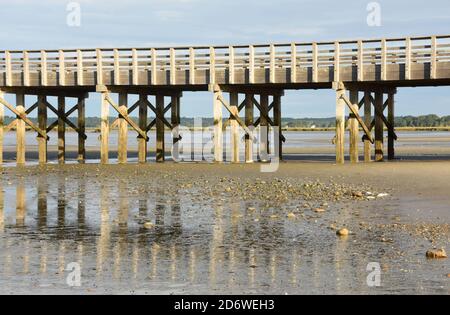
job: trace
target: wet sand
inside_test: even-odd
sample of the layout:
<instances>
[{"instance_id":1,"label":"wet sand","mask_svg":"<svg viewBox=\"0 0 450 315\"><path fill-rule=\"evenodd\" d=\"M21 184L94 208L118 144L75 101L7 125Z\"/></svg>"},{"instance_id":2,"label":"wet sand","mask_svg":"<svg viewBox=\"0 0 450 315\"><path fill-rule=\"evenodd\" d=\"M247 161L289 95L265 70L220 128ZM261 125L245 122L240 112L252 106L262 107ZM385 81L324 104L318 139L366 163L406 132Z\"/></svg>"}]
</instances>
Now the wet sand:
<instances>
[{"instance_id":1,"label":"wet sand","mask_svg":"<svg viewBox=\"0 0 450 315\"><path fill-rule=\"evenodd\" d=\"M450 294L450 260L430 260L425 257L426 250L437 248L448 248L450 237L450 161L429 162L395 162L337 166L330 163L282 163L277 173L260 173L260 165L160 164L119 166L77 165L13 168L2 168L0 227L0 293L129 294L436 294ZM382 269L380 287L369 287L366 282L367 264L378 262ZM66 281L69 271L64 271L71 261L81 265L81 287L70 287ZM344 227L352 232L348 237L338 237L335 230Z\"/></svg>"}]
</instances>

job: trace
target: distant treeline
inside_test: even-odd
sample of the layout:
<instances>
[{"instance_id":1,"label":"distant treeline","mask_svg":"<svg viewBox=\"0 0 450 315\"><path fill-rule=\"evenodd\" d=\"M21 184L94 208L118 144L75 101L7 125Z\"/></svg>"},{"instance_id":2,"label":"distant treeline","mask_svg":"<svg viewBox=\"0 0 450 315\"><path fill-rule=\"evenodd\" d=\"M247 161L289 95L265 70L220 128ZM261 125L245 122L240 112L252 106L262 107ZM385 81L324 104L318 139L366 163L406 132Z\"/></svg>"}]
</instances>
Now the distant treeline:
<instances>
[{"instance_id":1,"label":"distant treeline","mask_svg":"<svg viewBox=\"0 0 450 315\"><path fill-rule=\"evenodd\" d=\"M400 116L395 118L395 127L450 127L450 116L439 116L431 114L432 115L416 116ZM330 118L282 118L282 127L287 128L331 128L335 127L335 117ZM100 117L86 117L86 128L100 128ZM189 127L195 127L195 118L182 117L181 122L182 126ZM213 126L213 118L201 118L201 127ZM9 124L15 117L6 116L5 119L5 125ZM75 125L77 121L77 118L71 118L70 119ZM37 118L30 118L30 120L37 124ZM111 123L117 118L111 116L109 119ZM138 121L138 117L131 117L137 124ZM49 117L48 120L51 121L57 119ZM155 118L149 117L148 120L149 122Z\"/></svg>"}]
</instances>

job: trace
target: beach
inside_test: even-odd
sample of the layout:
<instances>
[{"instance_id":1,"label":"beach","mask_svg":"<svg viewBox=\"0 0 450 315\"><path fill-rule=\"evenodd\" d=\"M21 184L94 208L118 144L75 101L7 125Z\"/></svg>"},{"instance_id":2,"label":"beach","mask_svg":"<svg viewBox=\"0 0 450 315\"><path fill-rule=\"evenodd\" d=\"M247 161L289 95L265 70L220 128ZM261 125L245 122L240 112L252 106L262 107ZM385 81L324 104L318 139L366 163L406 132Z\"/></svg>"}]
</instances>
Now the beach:
<instances>
[{"instance_id":1,"label":"beach","mask_svg":"<svg viewBox=\"0 0 450 315\"><path fill-rule=\"evenodd\" d=\"M283 161L276 173L261 173L261 165L189 163L177 164L173 163L140 165L56 165L3 168L1 181L0 260L1 293L136 294L449 294L449 259L428 259L425 252L435 249L449 249L450 161L403 161L337 166L330 162L312 163ZM369 286L367 266L380 265L381 281L380 286ZM73 286L69 280L72 263L78 264L81 274L80 286ZM345 227L350 233L346 236L338 236L337 232Z\"/></svg>"}]
</instances>

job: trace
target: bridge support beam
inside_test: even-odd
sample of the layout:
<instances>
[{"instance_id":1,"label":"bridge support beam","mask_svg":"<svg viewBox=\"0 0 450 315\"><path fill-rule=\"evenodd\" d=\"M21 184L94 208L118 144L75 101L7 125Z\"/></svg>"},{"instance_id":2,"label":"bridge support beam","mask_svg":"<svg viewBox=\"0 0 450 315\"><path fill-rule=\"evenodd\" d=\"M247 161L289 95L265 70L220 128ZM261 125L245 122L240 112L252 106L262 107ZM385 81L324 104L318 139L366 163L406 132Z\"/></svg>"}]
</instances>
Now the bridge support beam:
<instances>
[{"instance_id":1,"label":"bridge support beam","mask_svg":"<svg viewBox=\"0 0 450 315\"><path fill-rule=\"evenodd\" d=\"M374 103L375 109L375 161L380 162L384 161L384 127L382 115L384 110L383 106L384 102L384 96L382 91L379 90L375 92L375 105Z\"/></svg>"},{"instance_id":2,"label":"bridge support beam","mask_svg":"<svg viewBox=\"0 0 450 315\"><path fill-rule=\"evenodd\" d=\"M180 117L180 96L178 95L172 95L171 98L171 121L173 129L172 132L173 147L172 148L172 158L174 161L178 161L179 157L179 151L180 133L179 129L181 124Z\"/></svg>"},{"instance_id":3,"label":"bridge support beam","mask_svg":"<svg viewBox=\"0 0 450 315\"><path fill-rule=\"evenodd\" d=\"M253 128L250 130L253 130L254 117L254 105L253 101L254 95L252 94L247 93L245 96L245 125L249 128ZM248 133L245 136L245 162L248 163L252 163L254 162L253 157L253 140Z\"/></svg>"},{"instance_id":4,"label":"bridge support beam","mask_svg":"<svg viewBox=\"0 0 450 315\"><path fill-rule=\"evenodd\" d=\"M358 147L360 139L359 136L359 125L357 120L356 115L350 112L348 124L349 132L350 143L349 147L350 157L350 163L359 163L359 151ZM350 101L354 110L357 112L359 111L358 103L359 101L359 94L357 89L350 89Z\"/></svg>"},{"instance_id":5,"label":"bridge support beam","mask_svg":"<svg viewBox=\"0 0 450 315\"><path fill-rule=\"evenodd\" d=\"M370 126L372 122L372 108L371 95L370 91L364 91L364 121L366 125L366 126ZM371 162L372 160L372 155L371 157L372 152L371 147L372 149L372 144L369 139L366 136L364 139L364 161L367 162ZM370 133L372 134L371 130Z\"/></svg>"},{"instance_id":6,"label":"bridge support beam","mask_svg":"<svg viewBox=\"0 0 450 315\"><path fill-rule=\"evenodd\" d=\"M77 159L79 163L85 163L86 157L85 143L86 139L85 132L86 129L85 124L85 97L81 96L82 97L78 97L78 114L77 121L79 130L78 131L78 157Z\"/></svg>"},{"instance_id":7,"label":"bridge support beam","mask_svg":"<svg viewBox=\"0 0 450 315\"><path fill-rule=\"evenodd\" d=\"M282 134L282 125L281 104L281 95L274 95L273 100L274 122L274 126L277 130L276 135L278 138L275 144L279 148L275 148L275 152L278 156L280 160L283 160L283 156L282 151L283 147Z\"/></svg>"},{"instance_id":8,"label":"bridge support beam","mask_svg":"<svg viewBox=\"0 0 450 315\"><path fill-rule=\"evenodd\" d=\"M5 113L4 110L4 106L0 101L0 165L4 164L3 163L3 152L4 134L4 118ZM5 94L1 89L0 91L0 98L4 98L4 94Z\"/></svg>"},{"instance_id":9,"label":"bridge support beam","mask_svg":"<svg viewBox=\"0 0 450 315\"><path fill-rule=\"evenodd\" d=\"M388 120L390 129L388 131L388 160L394 160L395 158L395 141L394 137L395 117L394 107L395 105L395 91L389 91L388 96L388 116L387 120Z\"/></svg>"},{"instance_id":10,"label":"bridge support beam","mask_svg":"<svg viewBox=\"0 0 450 315\"><path fill-rule=\"evenodd\" d=\"M64 116L65 118L65 97L63 96L59 96L58 99L58 161L61 165L65 163L65 148L66 150L65 141L65 131L66 133L65 123L63 119Z\"/></svg>"},{"instance_id":11,"label":"bridge support beam","mask_svg":"<svg viewBox=\"0 0 450 315\"><path fill-rule=\"evenodd\" d=\"M46 130L47 126L47 108L46 104L47 100L46 96L42 95L38 95L38 125L40 129L45 130ZM42 136L38 134L38 139L37 137L38 143L39 164L43 164L47 163L47 146L48 142L47 139Z\"/></svg>"},{"instance_id":12,"label":"bridge support beam","mask_svg":"<svg viewBox=\"0 0 450 315\"><path fill-rule=\"evenodd\" d=\"M269 94L260 94L260 133L259 158L261 162L269 162L269 141L268 137L269 133L269 125L268 120L269 108L268 110L269 104Z\"/></svg>"},{"instance_id":13,"label":"bridge support beam","mask_svg":"<svg viewBox=\"0 0 450 315\"><path fill-rule=\"evenodd\" d=\"M345 140L345 106L346 104L343 97L345 97L346 91L345 86L340 82L335 82L334 87L336 91L336 133L335 137L336 155L336 164L344 164L345 160L345 152L344 148Z\"/></svg>"},{"instance_id":14,"label":"bridge support beam","mask_svg":"<svg viewBox=\"0 0 450 315\"><path fill-rule=\"evenodd\" d=\"M16 126L16 162L19 166L25 164L25 160L26 145L25 138L26 128L25 123L23 119L18 119ZM16 94L16 109L18 113L25 116L26 115L25 108L25 94Z\"/></svg>"},{"instance_id":15,"label":"bridge support beam","mask_svg":"<svg viewBox=\"0 0 450 315\"><path fill-rule=\"evenodd\" d=\"M127 164L128 139L128 124L121 114L119 114L118 123L118 164ZM128 94L123 92L119 94L119 108L122 114L128 115Z\"/></svg>"},{"instance_id":16,"label":"bridge support beam","mask_svg":"<svg viewBox=\"0 0 450 315\"><path fill-rule=\"evenodd\" d=\"M240 134L239 133L239 124L236 119L239 114L239 94L236 92L232 92L230 95L230 106L232 112L230 116L231 132L231 163L239 163L240 158L239 155Z\"/></svg>"},{"instance_id":17,"label":"bridge support beam","mask_svg":"<svg viewBox=\"0 0 450 315\"><path fill-rule=\"evenodd\" d=\"M221 91L219 87L215 85L213 92L213 97L214 131L214 159L217 164L223 162L223 123L222 108L222 104L219 99L221 95Z\"/></svg>"},{"instance_id":18,"label":"bridge support beam","mask_svg":"<svg viewBox=\"0 0 450 315\"><path fill-rule=\"evenodd\" d=\"M101 146L100 150L101 164L109 164L109 104L107 100L108 92L103 90L101 93Z\"/></svg>"},{"instance_id":19,"label":"bridge support beam","mask_svg":"<svg viewBox=\"0 0 450 315\"><path fill-rule=\"evenodd\" d=\"M146 134L148 132L147 127L148 105L147 107L148 98L146 94L140 94L139 97L139 128L142 130L146 130ZM146 163L147 161L148 143L147 139L146 139L140 135L138 135L138 162L142 164Z\"/></svg>"},{"instance_id":20,"label":"bridge support beam","mask_svg":"<svg viewBox=\"0 0 450 315\"><path fill-rule=\"evenodd\" d=\"M165 133L164 116L164 95L156 95L156 113L157 117L156 126L156 162L160 163L165 161L165 141L164 137Z\"/></svg>"}]
</instances>

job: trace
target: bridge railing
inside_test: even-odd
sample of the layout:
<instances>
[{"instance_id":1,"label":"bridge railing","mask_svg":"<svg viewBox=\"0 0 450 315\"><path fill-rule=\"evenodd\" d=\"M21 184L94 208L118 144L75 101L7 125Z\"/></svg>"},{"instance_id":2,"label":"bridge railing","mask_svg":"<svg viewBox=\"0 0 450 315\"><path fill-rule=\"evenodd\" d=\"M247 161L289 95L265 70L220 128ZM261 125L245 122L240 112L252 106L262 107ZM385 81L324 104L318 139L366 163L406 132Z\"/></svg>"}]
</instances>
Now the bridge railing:
<instances>
[{"instance_id":1,"label":"bridge railing","mask_svg":"<svg viewBox=\"0 0 450 315\"><path fill-rule=\"evenodd\" d=\"M170 84L176 84L176 71L183 71L187 72L189 84L196 84L196 72L203 71L208 73L210 82L214 82L218 71L225 71L228 83L234 84L236 73L246 71L249 83L254 83L256 69L268 69L270 83L276 83L277 69L290 69L290 83L297 83L297 71L308 69L311 73L311 82L319 82L318 73L322 68L334 69L334 81L339 80L341 68L356 67L358 80L364 81L364 66L375 65L380 66L381 80L386 79L386 69L389 64L404 65L406 79L411 78L411 65L430 63L430 76L435 79L438 62L450 62L450 35L441 36L329 42L236 46L151 48L87 49L10 51L6 50L0 51L0 75L4 77L6 86L13 86L13 77L21 77L21 85L29 86L31 74L39 74L40 85L47 85L49 75L58 77L58 84L64 86L66 75L76 73L76 85L85 85L84 77L86 73L96 73L96 84L102 84L104 73L111 73L114 78L114 84L120 84L121 72L127 71L132 75L132 84L139 85L139 72L148 71L151 75L151 84L157 84L156 73L160 71L167 71L170 75Z\"/></svg>"}]
</instances>

